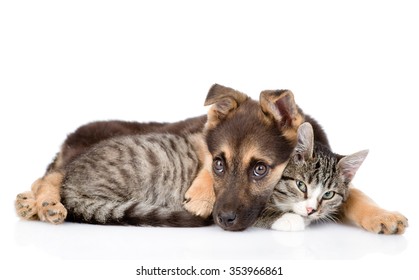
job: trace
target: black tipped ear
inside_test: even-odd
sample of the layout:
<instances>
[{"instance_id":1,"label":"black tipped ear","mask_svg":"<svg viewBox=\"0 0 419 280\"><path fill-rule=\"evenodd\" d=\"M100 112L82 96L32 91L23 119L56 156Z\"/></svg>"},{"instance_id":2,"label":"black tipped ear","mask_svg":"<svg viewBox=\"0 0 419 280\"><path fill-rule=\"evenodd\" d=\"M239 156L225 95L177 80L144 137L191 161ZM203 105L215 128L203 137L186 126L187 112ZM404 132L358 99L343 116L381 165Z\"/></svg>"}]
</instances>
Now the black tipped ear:
<instances>
[{"instance_id":1,"label":"black tipped ear","mask_svg":"<svg viewBox=\"0 0 419 280\"><path fill-rule=\"evenodd\" d=\"M219 123L219 122L227 117L229 113L236 109L240 104L249 99L249 97L242 93L231 88L216 84L214 84L210 89L207 95L204 105L212 105L208 113L207 127L213 127Z\"/></svg>"},{"instance_id":2,"label":"black tipped ear","mask_svg":"<svg viewBox=\"0 0 419 280\"><path fill-rule=\"evenodd\" d=\"M272 117L278 124L285 136L288 140L294 143L296 142L297 132L298 127L304 122L304 116L301 111L298 107L295 102L293 93L288 90L267 90L260 93L260 102L261 108L265 115Z\"/></svg>"},{"instance_id":3,"label":"black tipped ear","mask_svg":"<svg viewBox=\"0 0 419 280\"><path fill-rule=\"evenodd\" d=\"M368 150L364 150L344 157L339 161L337 166L340 171L346 182L351 182L359 168L367 156L368 154Z\"/></svg>"},{"instance_id":4,"label":"black tipped ear","mask_svg":"<svg viewBox=\"0 0 419 280\"><path fill-rule=\"evenodd\" d=\"M305 161L313 157L314 141L314 134L313 129L310 123L306 122L299 126L297 133L297 144L294 150L294 155L298 161Z\"/></svg>"},{"instance_id":5,"label":"black tipped ear","mask_svg":"<svg viewBox=\"0 0 419 280\"><path fill-rule=\"evenodd\" d=\"M260 97L260 102L263 113L273 116L277 121L281 122L285 122L289 123L299 115L299 111L297 106L295 102L293 93L289 90L267 90L261 92Z\"/></svg>"}]
</instances>

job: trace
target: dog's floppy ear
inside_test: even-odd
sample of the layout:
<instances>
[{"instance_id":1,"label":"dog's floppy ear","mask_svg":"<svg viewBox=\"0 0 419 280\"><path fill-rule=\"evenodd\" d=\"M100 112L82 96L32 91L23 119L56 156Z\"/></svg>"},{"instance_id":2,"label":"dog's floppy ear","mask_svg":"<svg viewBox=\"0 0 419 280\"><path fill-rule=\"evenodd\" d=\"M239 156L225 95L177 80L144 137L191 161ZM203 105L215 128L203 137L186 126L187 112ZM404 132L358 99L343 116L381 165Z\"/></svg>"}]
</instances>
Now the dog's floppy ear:
<instances>
[{"instance_id":1,"label":"dog's floppy ear","mask_svg":"<svg viewBox=\"0 0 419 280\"><path fill-rule=\"evenodd\" d=\"M210 89L207 95L204 105L212 105L208 112L207 128L211 128L216 126L219 122L223 120L243 102L249 99L249 97L242 93L231 88L216 84L214 84Z\"/></svg>"},{"instance_id":2,"label":"dog's floppy ear","mask_svg":"<svg viewBox=\"0 0 419 280\"><path fill-rule=\"evenodd\" d=\"M260 97L260 103L262 111L267 115L273 118L278 124L280 129L284 134L286 138L295 143L297 139L297 132L298 128L304 121L304 115L298 107L295 102L293 93L289 90L266 90L261 92Z\"/></svg>"}]
</instances>

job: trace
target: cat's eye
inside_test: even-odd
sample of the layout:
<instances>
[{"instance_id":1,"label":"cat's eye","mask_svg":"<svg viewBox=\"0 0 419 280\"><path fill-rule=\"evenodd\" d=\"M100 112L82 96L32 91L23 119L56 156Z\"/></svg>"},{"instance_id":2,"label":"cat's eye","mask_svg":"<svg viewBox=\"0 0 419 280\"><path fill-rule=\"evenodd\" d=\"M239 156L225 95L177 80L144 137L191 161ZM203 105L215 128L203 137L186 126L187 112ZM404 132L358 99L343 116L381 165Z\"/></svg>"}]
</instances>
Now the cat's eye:
<instances>
[{"instance_id":1,"label":"cat's eye","mask_svg":"<svg viewBox=\"0 0 419 280\"><path fill-rule=\"evenodd\" d=\"M305 193L307 192L307 188L305 183L299 180L296 180L296 184L298 188L301 192Z\"/></svg>"},{"instance_id":2,"label":"cat's eye","mask_svg":"<svg viewBox=\"0 0 419 280\"><path fill-rule=\"evenodd\" d=\"M329 191L325 193L324 193L322 198L325 200L328 200L334 197L335 193L334 191Z\"/></svg>"},{"instance_id":3,"label":"cat's eye","mask_svg":"<svg viewBox=\"0 0 419 280\"><path fill-rule=\"evenodd\" d=\"M225 167L224 160L222 158L218 157L216 157L213 161L213 169L216 174L221 175L224 173Z\"/></svg>"},{"instance_id":4,"label":"cat's eye","mask_svg":"<svg viewBox=\"0 0 419 280\"><path fill-rule=\"evenodd\" d=\"M268 172L269 168L266 164L262 162L257 162L253 169L253 175L256 179L260 179L264 177Z\"/></svg>"}]
</instances>

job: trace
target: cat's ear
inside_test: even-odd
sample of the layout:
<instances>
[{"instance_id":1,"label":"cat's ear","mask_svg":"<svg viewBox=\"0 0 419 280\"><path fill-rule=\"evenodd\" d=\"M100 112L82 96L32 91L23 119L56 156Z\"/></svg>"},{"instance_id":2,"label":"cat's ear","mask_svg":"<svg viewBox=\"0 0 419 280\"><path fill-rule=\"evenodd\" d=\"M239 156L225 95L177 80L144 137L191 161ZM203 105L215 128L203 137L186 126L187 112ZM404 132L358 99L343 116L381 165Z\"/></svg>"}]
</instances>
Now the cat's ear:
<instances>
[{"instance_id":1,"label":"cat's ear","mask_svg":"<svg viewBox=\"0 0 419 280\"><path fill-rule=\"evenodd\" d=\"M344 157L338 162L337 166L341 173L347 183L351 182L359 168L367 156L369 151L368 150L364 150Z\"/></svg>"},{"instance_id":2,"label":"cat's ear","mask_svg":"<svg viewBox=\"0 0 419 280\"><path fill-rule=\"evenodd\" d=\"M294 150L293 156L298 160L301 161L305 161L313 157L314 141L314 134L313 129L310 123L306 122L299 126L297 133L297 144Z\"/></svg>"},{"instance_id":3,"label":"cat's ear","mask_svg":"<svg viewBox=\"0 0 419 280\"><path fill-rule=\"evenodd\" d=\"M295 102L293 93L289 90L266 90L261 92L260 97L260 104L261 108L265 115L272 117L278 124L278 126L281 130L285 137L290 141L295 144L297 139L297 130L300 125L304 122L304 116L302 112L298 107Z\"/></svg>"},{"instance_id":4,"label":"cat's ear","mask_svg":"<svg viewBox=\"0 0 419 280\"><path fill-rule=\"evenodd\" d=\"M215 127L218 123L225 119L227 116L244 102L250 98L242 93L231 88L216 84L214 84L210 89L207 95L204 105L212 105L208 112L207 122L206 127L209 128Z\"/></svg>"}]
</instances>

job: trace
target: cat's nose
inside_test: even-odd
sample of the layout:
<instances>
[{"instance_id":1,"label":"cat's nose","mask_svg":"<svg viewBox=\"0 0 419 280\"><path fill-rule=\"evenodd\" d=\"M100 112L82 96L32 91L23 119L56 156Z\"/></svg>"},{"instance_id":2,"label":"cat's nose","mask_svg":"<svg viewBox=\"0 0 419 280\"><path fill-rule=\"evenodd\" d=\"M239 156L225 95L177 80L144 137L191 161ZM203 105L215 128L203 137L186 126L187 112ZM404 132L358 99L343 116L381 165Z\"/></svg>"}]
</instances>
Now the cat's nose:
<instances>
[{"instance_id":1,"label":"cat's nose","mask_svg":"<svg viewBox=\"0 0 419 280\"><path fill-rule=\"evenodd\" d=\"M306 207L307 213L309 215L313 214L316 210L316 209L311 208L313 207Z\"/></svg>"}]
</instances>

